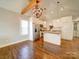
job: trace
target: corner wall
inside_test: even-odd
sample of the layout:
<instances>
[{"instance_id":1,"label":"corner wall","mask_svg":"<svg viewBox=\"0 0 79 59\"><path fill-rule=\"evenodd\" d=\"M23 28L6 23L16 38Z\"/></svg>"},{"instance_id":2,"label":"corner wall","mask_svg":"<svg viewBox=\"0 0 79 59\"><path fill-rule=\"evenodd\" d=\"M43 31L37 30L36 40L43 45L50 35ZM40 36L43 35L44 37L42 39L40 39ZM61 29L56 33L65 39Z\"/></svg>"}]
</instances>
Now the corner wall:
<instances>
[{"instance_id":1,"label":"corner wall","mask_svg":"<svg viewBox=\"0 0 79 59\"><path fill-rule=\"evenodd\" d=\"M0 46L4 46L2 45L6 46L4 45L10 44L16 42L25 41L23 40L28 40L28 35L21 35L20 32L20 19L19 18L20 16L13 12L11 12L7 10L0 8Z\"/></svg>"}]
</instances>

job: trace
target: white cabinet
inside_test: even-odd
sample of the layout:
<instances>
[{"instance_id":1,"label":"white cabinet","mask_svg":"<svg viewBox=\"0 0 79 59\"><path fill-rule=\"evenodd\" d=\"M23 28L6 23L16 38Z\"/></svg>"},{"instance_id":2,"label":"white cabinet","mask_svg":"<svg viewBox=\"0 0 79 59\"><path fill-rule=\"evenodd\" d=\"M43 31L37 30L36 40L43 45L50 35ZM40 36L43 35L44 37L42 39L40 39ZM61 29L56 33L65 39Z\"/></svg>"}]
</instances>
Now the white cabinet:
<instances>
[{"instance_id":1,"label":"white cabinet","mask_svg":"<svg viewBox=\"0 0 79 59\"><path fill-rule=\"evenodd\" d=\"M54 44L59 45L61 45L61 34L55 34L47 32L45 32L44 35L44 41Z\"/></svg>"}]
</instances>

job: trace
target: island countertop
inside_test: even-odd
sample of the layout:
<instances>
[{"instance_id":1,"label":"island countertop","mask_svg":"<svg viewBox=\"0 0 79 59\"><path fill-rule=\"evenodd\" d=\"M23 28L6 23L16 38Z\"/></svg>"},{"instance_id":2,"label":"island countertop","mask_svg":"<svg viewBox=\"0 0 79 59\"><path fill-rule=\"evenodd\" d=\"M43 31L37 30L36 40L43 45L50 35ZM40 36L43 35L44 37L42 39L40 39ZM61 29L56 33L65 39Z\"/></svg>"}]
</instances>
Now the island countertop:
<instances>
[{"instance_id":1,"label":"island countertop","mask_svg":"<svg viewBox=\"0 0 79 59\"><path fill-rule=\"evenodd\" d=\"M51 31L44 31L44 33L48 33L57 34L61 34L61 31L59 30L55 30Z\"/></svg>"},{"instance_id":2,"label":"island countertop","mask_svg":"<svg viewBox=\"0 0 79 59\"><path fill-rule=\"evenodd\" d=\"M54 44L59 45L61 45L61 31L55 30L53 31L44 31L44 41Z\"/></svg>"}]
</instances>

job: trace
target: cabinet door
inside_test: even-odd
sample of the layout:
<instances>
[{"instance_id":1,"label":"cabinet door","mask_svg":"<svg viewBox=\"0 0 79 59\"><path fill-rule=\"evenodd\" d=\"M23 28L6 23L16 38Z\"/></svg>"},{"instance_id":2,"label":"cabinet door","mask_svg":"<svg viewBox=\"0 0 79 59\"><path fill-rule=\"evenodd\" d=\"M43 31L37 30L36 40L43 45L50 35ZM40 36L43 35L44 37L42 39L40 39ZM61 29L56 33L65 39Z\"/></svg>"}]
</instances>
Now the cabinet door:
<instances>
[{"instance_id":1,"label":"cabinet door","mask_svg":"<svg viewBox=\"0 0 79 59\"><path fill-rule=\"evenodd\" d=\"M73 38L73 23L71 22L64 22L62 28L62 37L63 39L72 40Z\"/></svg>"}]
</instances>

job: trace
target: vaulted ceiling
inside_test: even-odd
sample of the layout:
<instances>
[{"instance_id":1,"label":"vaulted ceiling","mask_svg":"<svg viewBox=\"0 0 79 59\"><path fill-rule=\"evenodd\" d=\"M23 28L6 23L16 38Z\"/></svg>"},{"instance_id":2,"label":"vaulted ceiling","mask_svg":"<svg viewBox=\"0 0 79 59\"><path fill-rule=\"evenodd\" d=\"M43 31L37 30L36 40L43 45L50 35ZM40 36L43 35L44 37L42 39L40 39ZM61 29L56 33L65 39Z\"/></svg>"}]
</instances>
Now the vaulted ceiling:
<instances>
[{"instance_id":1,"label":"vaulted ceiling","mask_svg":"<svg viewBox=\"0 0 79 59\"><path fill-rule=\"evenodd\" d=\"M0 7L11 11L20 13L22 9L22 8L26 6L28 2L28 0L0 0Z\"/></svg>"},{"instance_id":2,"label":"vaulted ceiling","mask_svg":"<svg viewBox=\"0 0 79 59\"><path fill-rule=\"evenodd\" d=\"M45 7L47 10L45 11L45 16L49 18L52 17L52 18L56 18L58 16L59 13L59 16L65 16L66 15L67 16L67 15L79 15L79 0L42 0L42 2L41 2L41 7ZM0 6L2 8L4 8L14 12L17 12L20 13L22 9L23 8L29 3L30 0L0 0ZM59 1L61 3L57 4L57 1ZM51 16L49 17L49 16ZM31 14L30 14L31 15Z\"/></svg>"}]
</instances>

